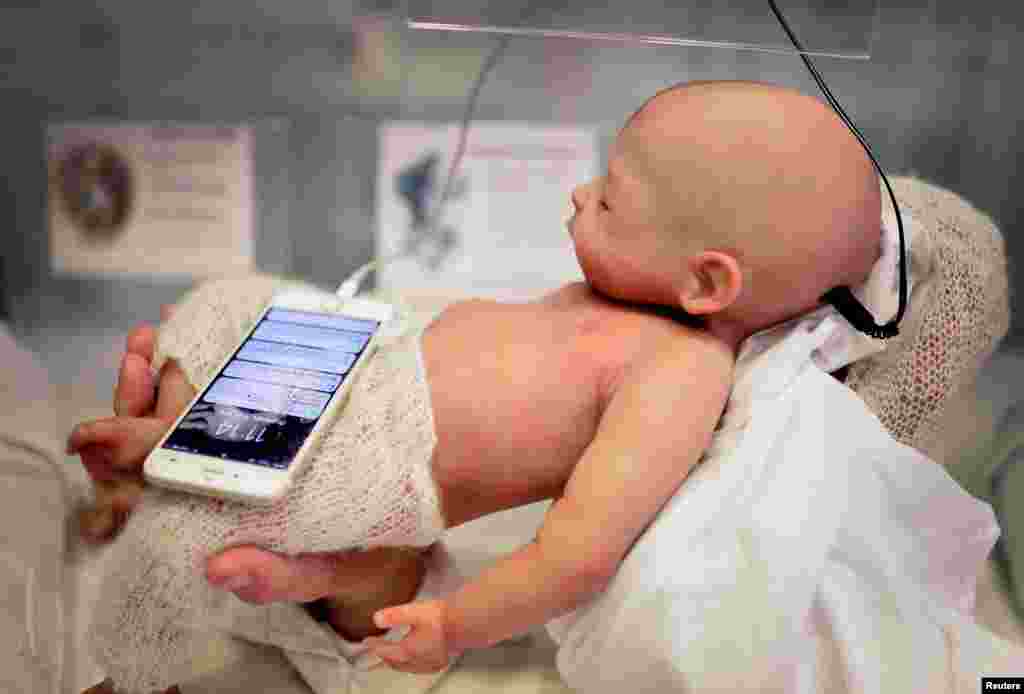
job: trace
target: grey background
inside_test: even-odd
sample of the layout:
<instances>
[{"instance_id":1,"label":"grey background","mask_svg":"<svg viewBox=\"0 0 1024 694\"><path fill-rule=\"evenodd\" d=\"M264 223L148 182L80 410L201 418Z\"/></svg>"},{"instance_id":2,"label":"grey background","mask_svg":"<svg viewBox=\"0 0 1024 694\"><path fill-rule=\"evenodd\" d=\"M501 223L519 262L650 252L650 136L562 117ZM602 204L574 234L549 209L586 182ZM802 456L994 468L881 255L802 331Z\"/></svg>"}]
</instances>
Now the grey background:
<instances>
[{"instance_id":1,"label":"grey background","mask_svg":"<svg viewBox=\"0 0 1024 694\"><path fill-rule=\"evenodd\" d=\"M53 277L47 267L45 125L48 121L117 120L251 121L257 124L257 260L263 269L293 272L327 287L371 257L377 122L396 117L448 120L461 116L469 80L494 40L488 37L419 32L405 39L397 70L405 81L370 98L352 84L353 17L396 9L399 3L323 0L201 3L112 0L90 3L8 1L0 10L0 153L0 283L5 311L17 334L43 351L77 333L123 331L139 320L154 320L160 304L176 298L186 281ZM1021 195L1014 195L1021 141L1018 131L1021 3L882 0L869 61L817 58L818 68L890 173L913 172L955 190L998 220L1012 261L1024 253L1017 229L1021 221ZM802 63L795 56L724 49L663 47L515 39L483 89L478 118L599 123L606 141L635 107L660 88L687 79L728 78L770 80L819 94ZM605 3L560 2L576 13L609 6ZM1014 342L1024 337L1024 325L1014 319ZM835 9L835 22L841 24L849 9ZM763 30L779 32L767 19Z\"/></svg>"}]
</instances>

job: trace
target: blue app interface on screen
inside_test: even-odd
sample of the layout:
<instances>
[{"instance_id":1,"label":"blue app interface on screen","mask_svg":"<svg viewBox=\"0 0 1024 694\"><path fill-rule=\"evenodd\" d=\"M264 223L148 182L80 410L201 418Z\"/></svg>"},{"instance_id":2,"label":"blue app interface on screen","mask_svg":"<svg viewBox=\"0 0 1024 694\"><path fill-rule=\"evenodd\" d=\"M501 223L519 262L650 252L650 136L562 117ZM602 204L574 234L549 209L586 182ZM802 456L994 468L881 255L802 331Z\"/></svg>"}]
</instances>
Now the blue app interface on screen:
<instances>
[{"instance_id":1,"label":"blue app interface on screen","mask_svg":"<svg viewBox=\"0 0 1024 694\"><path fill-rule=\"evenodd\" d=\"M379 326L379 321L337 315L273 308L263 317L253 333L239 348L223 371L217 376L164 444L163 448L282 469L287 468Z\"/></svg>"}]
</instances>

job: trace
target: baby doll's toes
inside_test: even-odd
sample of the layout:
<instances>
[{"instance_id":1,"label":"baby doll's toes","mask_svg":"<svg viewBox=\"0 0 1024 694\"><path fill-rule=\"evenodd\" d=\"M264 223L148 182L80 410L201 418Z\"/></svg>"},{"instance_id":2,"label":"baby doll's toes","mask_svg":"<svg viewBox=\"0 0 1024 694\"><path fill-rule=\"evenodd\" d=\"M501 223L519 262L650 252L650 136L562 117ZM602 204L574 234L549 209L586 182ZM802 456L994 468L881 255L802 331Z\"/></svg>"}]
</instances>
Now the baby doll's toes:
<instances>
[{"instance_id":1,"label":"baby doll's toes","mask_svg":"<svg viewBox=\"0 0 1024 694\"><path fill-rule=\"evenodd\" d=\"M120 478L124 476L113 468L113 456L110 450L101 446L87 445L77 450L82 464L91 479L98 485L116 482Z\"/></svg>"},{"instance_id":2,"label":"baby doll's toes","mask_svg":"<svg viewBox=\"0 0 1024 694\"><path fill-rule=\"evenodd\" d=\"M100 507L111 507L120 512L130 513L140 500L145 481L138 478L125 476L114 480L97 482L95 486L96 505Z\"/></svg>"}]
</instances>

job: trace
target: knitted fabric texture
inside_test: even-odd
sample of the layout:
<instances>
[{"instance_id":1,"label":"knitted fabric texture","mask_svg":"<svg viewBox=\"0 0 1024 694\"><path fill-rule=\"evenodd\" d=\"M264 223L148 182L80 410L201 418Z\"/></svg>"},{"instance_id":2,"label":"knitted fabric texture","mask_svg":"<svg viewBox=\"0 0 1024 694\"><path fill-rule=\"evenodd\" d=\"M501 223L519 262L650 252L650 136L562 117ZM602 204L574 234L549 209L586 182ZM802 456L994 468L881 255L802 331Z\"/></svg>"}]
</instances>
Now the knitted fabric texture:
<instances>
[{"instance_id":1,"label":"knitted fabric texture","mask_svg":"<svg viewBox=\"0 0 1024 694\"><path fill-rule=\"evenodd\" d=\"M90 636L98 662L125 692L148 692L190 679L210 642L210 629L231 630L233 596L207 586L204 563L209 556L231 546L254 545L289 555L380 546L426 546L435 542L445 530L429 462L436 442L428 389L419 350L419 337L428 320L404 314L380 337L378 349L355 377L348 404L326 432L317 451L281 501L269 507L252 506L147 486L140 504L110 550ZM210 282L187 294L160 332L154 366L158 369L169 356L177 359L193 386L202 387L247 332L274 291L282 284L267 277Z\"/></svg>"},{"instance_id":2,"label":"knitted fabric texture","mask_svg":"<svg viewBox=\"0 0 1024 694\"><path fill-rule=\"evenodd\" d=\"M1005 335L1009 325L1009 305L1007 265L1003 238L991 219L950 191L909 176L889 179L901 208L913 215L929 238L933 265L930 281L915 289L897 337L890 340L886 350L851 365L845 383L861 397L895 439L916 448L940 463L948 463L942 427L947 408L973 383L979 369Z\"/></svg>"}]
</instances>

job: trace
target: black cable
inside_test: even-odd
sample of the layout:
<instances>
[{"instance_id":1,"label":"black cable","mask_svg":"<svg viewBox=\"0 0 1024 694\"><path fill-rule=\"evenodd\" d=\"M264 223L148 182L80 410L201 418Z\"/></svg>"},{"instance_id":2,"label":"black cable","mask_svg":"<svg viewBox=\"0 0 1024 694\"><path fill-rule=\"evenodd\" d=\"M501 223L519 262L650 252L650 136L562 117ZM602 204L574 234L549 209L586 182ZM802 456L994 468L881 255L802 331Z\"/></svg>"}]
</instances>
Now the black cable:
<instances>
[{"instance_id":1,"label":"black cable","mask_svg":"<svg viewBox=\"0 0 1024 694\"><path fill-rule=\"evenodd\" d=\"M497 63L509 42L509 37L501 37L485 61L473 85L460 126L460 134L456 152L450 164L445 185L441 196L429 226L430 233L436 233L440 223L443 209L450 197L454 183L455 175L463 157L468 137L469 126L473 119L480 91L488 75Z\"/></svg>"},{"instance_id":2,"label":"black cable","mask_svg":"<svg viewBox=\"0 0 1024 694\"><path fill-rule=\"evenodd\" d=\"M474 116L480 92L484 83L510 42L511 36L502 36L497 41L495 46L484 62L471 89L464 115L460 125L460 134L456 152L449 167L446 182L428 228L428 234L438 233L443 211L451 195L457 170L464 155L470 125ZM545 9L552 10L551 0L533 0L527 3L521 14L521 22L534 15L539 10Z\"/></svg>"},{"instance_id":3,"label":"black cable","mask_svg":"<svg viewBox=\"0 0 1024 694\"><path fill-rule=\"evenodd\" d=\"M865 139L830 91L773 0L768 0L769 5L816 82L825 95L829 103L865 150L885 184L896 214L900 244L900 264L899 305L896 316L889 322L884 325L877 324L867 309L857 300L848 287L842 286L833 288L824 294L822 300L832 304L855 328L877 339L887 339L899 334L898 325L904 315L907 299L907 273L903 222L894 192L882 168Z\"/></svg>"}]
</instances>

